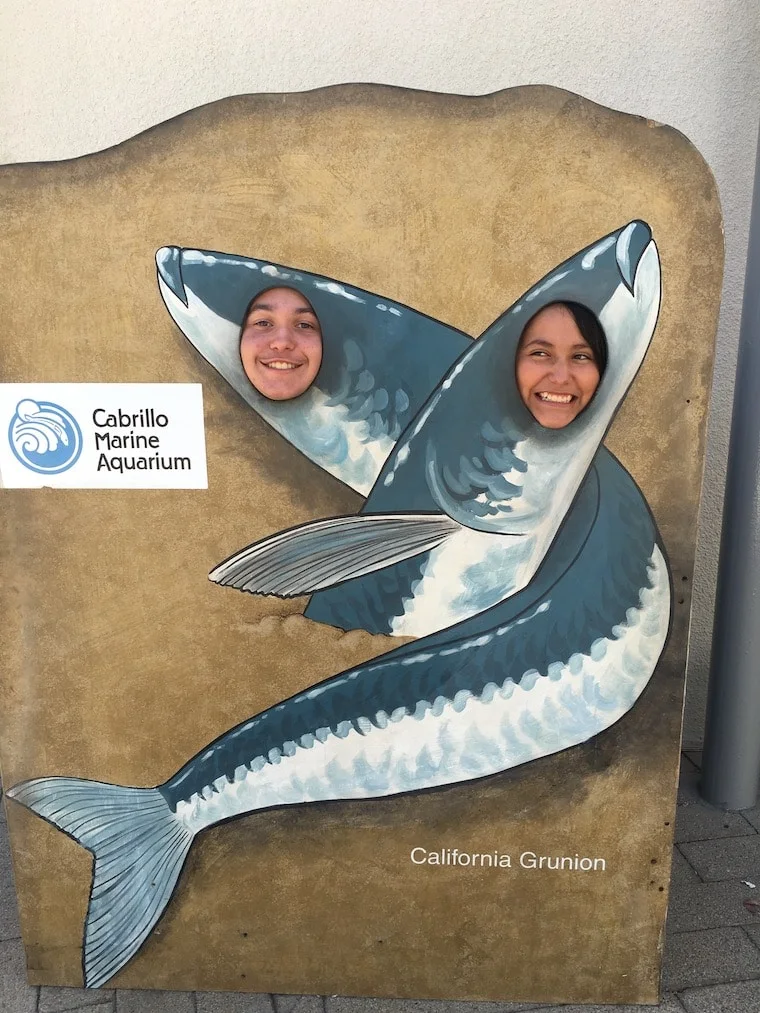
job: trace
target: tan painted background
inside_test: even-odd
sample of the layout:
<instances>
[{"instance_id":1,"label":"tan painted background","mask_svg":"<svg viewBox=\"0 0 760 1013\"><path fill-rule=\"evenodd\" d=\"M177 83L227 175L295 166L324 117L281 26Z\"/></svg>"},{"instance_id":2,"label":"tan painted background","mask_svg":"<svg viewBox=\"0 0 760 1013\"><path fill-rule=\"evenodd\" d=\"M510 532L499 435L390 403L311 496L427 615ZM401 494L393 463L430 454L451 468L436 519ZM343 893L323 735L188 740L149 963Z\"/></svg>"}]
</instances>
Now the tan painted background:
<instances>
[{"instance_id":1,"label":"tan painted background","mask_svg":"<svg viewBox=\"0 0 760 1013\"><path fill-rule=\"evenodd\" d=\"M1 605L4 617L0 761L5 785L36 775L68 774L130 784L158 784L224 729L314 681L391 648L393 640L319 626L299 617L305 602L257 599L210 585L207 570L234 549L283 526L358 508L360 499L319 471L252 414L176 330L158 295L153 257L158 246L176 244L247 254L322 273L389 296L476 335L547 269L636 216L650 222L663 266L663 309L651 352L607 442L640 484L657 517L673 566L676 595L674 633L665 660L632 713L590 743L479 783L407 797L268 812L213 829L197 840L166 915L133 962L112 983L123 987L238 988L257 991L625 1002L655 1000L669 867L687 625L707 393L721 279L722 237L715 183L700 156L679 133L548 88L527 88L469 99L366 86L347 86L308 94L231 99L194 111L108 151L66 163L0 169L0 196L8 211L0 246L5 331L0 360L4 381L201 381L205 389L209 491L3 491L7 555ZM31 980L79 985L80 942L90 876L90 855L53 828L11 803L9 821ZM412 846L480 851L602 856L606 874L419 868L408 861Z\"/></svg>"}]
</instances>

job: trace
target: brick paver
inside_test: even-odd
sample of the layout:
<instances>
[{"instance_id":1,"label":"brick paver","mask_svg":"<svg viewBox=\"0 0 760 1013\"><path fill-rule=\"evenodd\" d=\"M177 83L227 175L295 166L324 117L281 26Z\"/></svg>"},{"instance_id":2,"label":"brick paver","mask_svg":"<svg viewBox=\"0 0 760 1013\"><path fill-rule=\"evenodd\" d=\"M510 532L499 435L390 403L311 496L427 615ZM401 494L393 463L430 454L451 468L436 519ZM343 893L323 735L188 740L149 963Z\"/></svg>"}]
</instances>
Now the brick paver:
<instances>
[{"instance_id":1,"label":"brick paver","mask_svg":"<svg viewBox=\"0 0 760 1013\"><path fill-rule=\"evenodd\" d=\"M760 834L756 834L751 837L745 837L684 843L679 846L680 850L701 878L706 881L717 881L733 879L746 880L753 883L760 889Z\"/></svg>"},{"instance_id":2,"label":"brick paver","mask_svg":"<svg viewBox=\"0 0 760 1013\"><path fill-rule=\"evenodd\" d=\"M751 809L746 810L742 810L741 815L745 819L758 831L760 831L760 805Z\"/></svg>"},{"instance_id":3,"label":"brick paver","mask_svg":"<svg viewBox=\"0 0 760 1013\"><path fill-rule=\"evenodd\" d=\"M324 1013L324 1001L322 997L313 995L273 995L276 1013Z\"/></svg>"},{"instance_id":4,"label":"brick paver","mask_svg":"<svg viewBox=\"0 0 760 1013\"><path fill-rule=\"evenodd\" d=\"M691 803L701 805L701 799L698 788L701 773L694 765L684 758L681 764L678 792L678 804Z\"/></svg>"},{"instance_id":5,"label":"brick paver","mask_svg":"<svg viewBox=\"0 0 760 1013\"><path fill-rule=\"evenodd\" d=\"M196 1013L275 1013L271 994L250 994L226 992L197 992L196 997ZM302 997L287 997L297 1000ZM320 1003L319 1013L323 1013Z\"/></svg>"},{"instance_id":6,"label":"brick paver","mask_svg":"<svg viewBox=\"0 0 760 1013\"><path fill-rule=\"evenodd\" d=\"M706 883L696 880L688 883L683 883L671 891L668 919L668 931L672 933L740 925L749 926L760 923L760 914L754 904L760 905L760 889L752 891L739 880Z\"/></svg>"},{"instance_id":7,"label":"brick paver","mask_svg":"<svg viewBox=\"0 0 760 1013\"><path fill-rule=\"evenodd\" d=\"M686 1013L757 1013L760 1008L760 981L756 980L727 985L696 989L690 989L684 992L681 997Z\"/></svg>"},{"instance_id":8,"label":"brick paver","mask_svg":"<svg viewBox=\"0 0 760 1013\"><path fill-rule=\"evenodd\" d=\"M12 877L8 836L5 813L0 800L0 940L6 940L20 937L21 932L18 917L16 900Z\"/></svg>"},{"instance_id":9,"label":"brick paver","mask_svg":"<svg viewBox=\"0 0 760 1013\"><path fill-rule=\"evenodd\" d=\"M180 992L149 990L116 990L116 1013L195 1013L195 995L191 992Z\"/></svg>"},{"instance_id":10,"label":"brick paver","mask_svg":"<svg viewBox=\"0 0 760 1013\"><path fill-rule=\"evenodd\" d=\"M85 1004L66 1008L66 1013L115 1013L115 996L103 997L100 1001L92 1002L88 1002Z\"/></svg>"},{"instance_id":11,"label":"brick paver","mask_svg":"<svg viewBox=\"0 0 760 1013\"><path fill-rule=\"evenodd\" d=\"M38 1013L61 1013L78 1010L88 1010L92 1013L102 1013L113 1008L114 1002L114 991L109 989L97 990L89 990L76 988L41 986L40 991Z\"/></svg>"},{"instance_id":12,"label":"brick paver","mask_svg":"<svg viewBox=\"0 0 760 1013\"><path fill-rule=\"evenodd\" d=\"M326 1001L327 1013L516 1013L529 1010L537 1011L545 1008L538 1004L520 1003L465 1002L446 1000L418 1000L333 997L328 997Z\"/></svg>"},{"instance_id":13,"label":"brick paver","mask_svg":"<svg viewBox=\"0 0 760 1013\"><path fill-rule=\"evenodd\" d=\"M710 840L733 837L757 835L757 830L739 813L729 813L701 805L686 804L678 806L676 820L675 843Z\"/></svg>"},{"instance_id":14,"label":"brick paver","mask_svg":"<svg viewBox=\"0 0 760 1013\"><path fill-rule=\"evenodd\" d=\"M678 991L695 986L760 978L760 952L740 927L723 928L672 934L668 938L664 961L663 988L667 991Z\"/></svg>"},{"instance_id":15,"label":"brick paver","mask_svg":"<svg viewBox=\"0 0 760 1013\"><path fill-rule=\"evenodd\" d=\"M678 847L674 847L672 856L671 875L671 890L678 890L689 887L693 884L702 882L697 873L682 854Z\"/></svg>"},{"instance_id":16,"label":"brick paver","mask_svg":"<svg viewBox=\"0 0 760 1013\"><path fill-rule=\"evenodd\" d=\"M24 952L20 940L7 940L0 942L0 1009L5 1013L36 1013L37 1005L37 989L26 984Z\"/></svg>"},{"instance_id":17,"label":"brick paver","mask_svg":"<svg viewBox=\"0 0 760 1013\"><path fill-rule=\"evenodd\" d=\"M656 1009L663 1013L684 1013L684 1008L676 996L666 996L658 1007L635 1005L616 1006L602 1005L593 1005L571 1006L567 1005L541 1006L534 1009L533 1013L646 1013L650 1010Z\"/></svg>"}]
</instances>

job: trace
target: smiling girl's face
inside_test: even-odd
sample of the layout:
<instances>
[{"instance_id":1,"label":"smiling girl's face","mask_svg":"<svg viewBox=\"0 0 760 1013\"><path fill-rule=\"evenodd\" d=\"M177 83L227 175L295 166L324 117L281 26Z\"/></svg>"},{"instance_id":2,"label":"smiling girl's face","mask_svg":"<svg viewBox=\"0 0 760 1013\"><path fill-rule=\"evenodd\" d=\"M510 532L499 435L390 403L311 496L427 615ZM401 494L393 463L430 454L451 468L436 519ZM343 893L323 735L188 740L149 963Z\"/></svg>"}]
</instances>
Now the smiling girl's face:
<instances>
[{"instance_id":1,"label":"smiling girl's face","mask_svg":"<svg viewBox=\"0 0 760 1013\"><path fill-rule=\"evenodd\" d=\"M529 322L522 335L516 356L516 381L521 398L537 421L544 427L558 429L568 425L590 402L599 384L600 372L591 347L581 333L571 312L562 304L554 304L541 311Z\"/></svg>"},{"instance_id":2,"label":"smiling girl's face","mask_svg":"<svg viewBox=\"0 0 760 1013\"><path fill-rule=\"evenodd\" d=\"M322 357L322 338L319 320L307 299L293 288L274 288L261 293L251 304L242 328L240 344L240 354L244 372L255 388L266 397L273 400L288 400L304 393L314 380L320 368Z\"/></svg>"}]
</instances>

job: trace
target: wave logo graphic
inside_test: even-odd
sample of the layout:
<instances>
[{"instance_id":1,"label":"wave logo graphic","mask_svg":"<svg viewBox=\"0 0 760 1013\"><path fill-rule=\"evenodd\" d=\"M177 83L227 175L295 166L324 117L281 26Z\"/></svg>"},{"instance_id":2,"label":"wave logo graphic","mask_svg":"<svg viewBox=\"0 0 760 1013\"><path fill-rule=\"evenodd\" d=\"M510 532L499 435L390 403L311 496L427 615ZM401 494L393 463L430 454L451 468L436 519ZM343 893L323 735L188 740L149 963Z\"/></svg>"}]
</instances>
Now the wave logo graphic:
<instances>
[{"instance_id":1,"label":"wave logo graphic","mask_svg":"<svg viewBox=\"0 0 760 1013\"><path fill-rule=\"evenodd\" d=\"M25 399L18 403L9 428L8 437L12 451L21 464L32 471L42 474L58 474L70 469L77 461L81 453L83 443L81 430L76 420L65 408L51 402Z\"/></svg>"}]
</instances>

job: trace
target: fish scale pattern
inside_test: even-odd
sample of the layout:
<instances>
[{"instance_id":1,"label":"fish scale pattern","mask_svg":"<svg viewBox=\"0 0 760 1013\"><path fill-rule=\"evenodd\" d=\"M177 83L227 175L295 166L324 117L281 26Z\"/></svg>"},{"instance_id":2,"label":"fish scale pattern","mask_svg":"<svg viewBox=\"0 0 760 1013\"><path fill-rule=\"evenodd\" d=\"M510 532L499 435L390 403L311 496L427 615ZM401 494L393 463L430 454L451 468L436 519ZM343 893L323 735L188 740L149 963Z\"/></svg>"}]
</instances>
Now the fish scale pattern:
<instances>
[{"instance_id":1,"label":"fish scale pattern","mask_svg":"<svg viewBox=\"0 0 760 1013\"><path fill-rule=\"evenodd\" d=\"M470 437L469 446L480 446L479 456L471 456L461 451L454 460L450 449L440 464L440 479L446 496L459 503L466 503L474 516L483 517L495 516L502 512L509 513L509 500L520 496L522 491L522 476L526 473L528 466L515 450L522 437L515 427L509 426L507 418L500 418L500 425L504 427L497 430L489 420L480 426L480 443ZM507 480L506 475L515 476L513 481ZM467 440L463 439L463 447L467 447Z\"/></svg>"},{"instance_id":2,"label":"fish scale pattern","mask_svg":"<svg viewBox=\"0 0 760 1013\"><path fill-rule=\"evenodd\" d=\"M593 523L574 556L572 543L549 560L529 588L478 617L479 631L469 619L465 635L458 635L456 627L448 631L449 637L423 638L373 663L342 673L288 699L230 730L178 771L160 790L173 808L213 785L222 776L233 782L236 770L262 758L275 762L284 754L330 733L342 738L352 730L362 733L434 705L437 700L454 701L461 694L480 696L488 685L551 675L552 667L566 665L581 672L583 655L591 657L599 641L619 638L637 617L643 591L651 586L651 558L659 542L652 517L631 477L608 451L600 450L594 470L574 509L583 514L596 502ZM558 538L572 542L575 527L569 522ZM597 589L592 597L579 592L588 582Z\"/></svg>"},{"instance_id":3,"label":"fish scale pattern","mask_svg":"<svg viewBox=\"0 0 760 1013\"><path fill-rule=\"evenodd\" d=\"M415 589L421 578L430 553L424 552L410 559L401 561L390 567L342 583L314 594L305 614L308 618L347 630L361 628L373 634L390 634L394 618L404 615L405 603L413 597Z\"/></svg>"}]
</instances>

